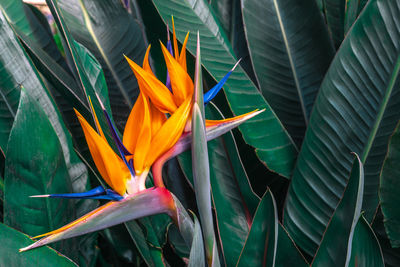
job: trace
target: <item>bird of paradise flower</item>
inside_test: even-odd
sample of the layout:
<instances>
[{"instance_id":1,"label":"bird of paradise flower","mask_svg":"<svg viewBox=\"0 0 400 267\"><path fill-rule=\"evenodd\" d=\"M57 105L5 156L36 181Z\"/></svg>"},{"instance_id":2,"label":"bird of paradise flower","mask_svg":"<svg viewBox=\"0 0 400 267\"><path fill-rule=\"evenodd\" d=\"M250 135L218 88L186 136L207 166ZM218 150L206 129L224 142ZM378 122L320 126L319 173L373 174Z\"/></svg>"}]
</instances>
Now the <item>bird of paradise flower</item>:
<instances>
[{"instance_id":1,"label":"bird of paradise flower","mask_svg":"<svg viewBox=\"0 0 400 267\"><path fill-rule=\"evenodd\" d=\"M162 49L168 72L166 85L157 79L152 71L148 60L150 45L147 50L141 67L127 57L126 58L136 77L140 88L140 94L128 118L121 141L109 116L103 106L103 114L106 118L115 143L118 149L119 155L110 147L97 118L97 114L93 113L97 131L93 129L83 116L76 109L75 111L83 130L91 155L98 170L104 180L113 189L105 189L101 187L82 193L42 195L33 197L47 197L107 199L111 201L76 220L56 230L35 237L41 239L19 251L24 251L64 239L73 237L99 230L134 219L160 213L167 213L177 225L186 242L190 247L192 241L194 224L177 198L165 188L161 174L163 164L170 158L188 149L191 142L190 116L193 103L194 85L186 69L186 45L189 34L185 39L179 54L174 28L173 31L174 52L169 41L166 48L161 42ZM218 121L206 120L206 136L208 140L218 137L247 120L258 114L264 110L251 112L232 118ZM204 103L208 102L216 95L235 68L237 63L216 86L204 94ZM154 187L146 188L145 183L151 167L154 177Z\"/></svg>"}]
</instances>

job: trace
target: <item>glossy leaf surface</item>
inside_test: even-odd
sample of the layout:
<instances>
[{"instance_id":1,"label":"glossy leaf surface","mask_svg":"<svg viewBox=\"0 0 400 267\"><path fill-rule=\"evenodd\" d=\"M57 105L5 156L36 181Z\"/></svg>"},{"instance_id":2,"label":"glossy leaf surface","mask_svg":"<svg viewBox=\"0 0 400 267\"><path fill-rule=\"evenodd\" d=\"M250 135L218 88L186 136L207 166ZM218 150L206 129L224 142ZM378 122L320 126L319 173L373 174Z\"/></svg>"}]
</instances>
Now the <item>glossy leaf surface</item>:
<instances>
[{"instance_id":1,"label":"glossy leaf surface","mask_svg":"<svg viewBox=\"0 0 400 267\"><path fill-rule=\"evenodd\" d=\"M344 266L346 261L345 255L347 254L348 241L352 239L354 234L354 229L360 216L363 198L364 184L364 172L362 164L357 155L354 161L353 166L349 181L342 198L331 219L324 234L316 254L311 265L316 266L327 267Z\"/></svg>"},{"instance_id":2,"label":"glossy leaf surface","mask_svg":"<svg viewBox=\"0 0 400 267\"><path fill-rule=\"evenodd\" d=\"M58 252L48 247L44 247L39 249L35 251L27 252L22 254L18 252L18 248L31 244L33 241L26 235L10 227L0 223L0 238L2 241L2 245L0 249L0 266L40 266L47 267L55 266L66 267L79 266Z\"/></svg>"},{"instance_id":3,"label":"glossy leaf surface","mask_svg":"<svg viewBox=\"0 0 400 267\"><path fill-rule=\"evenodd\" d=\"M396 248L400 247L400 233L398 230L400 226L400 211L397 204L399 203L400 197L398 193L398 189L400 185L400 179L399 181L400 173L399 165L400 159L400 126L398 125L390 140L389 148L381 174L380 185L380 194L381 208L385 219L384 222L387 234L391 242L392 246Z\"/></svg>"},{"instance_id":4,"label":"glossy leaf surface","mask_svg":"<svg viewBox=\"0 0 400 267\"><path fill-rule=\"evenodd\" d=\"M255 119L253 119L239 127L243 135L246 142L255 148L260 159L272 170L286 177L290 176L297 153L296 148L288 134L276 116L272 111L269 105L240 66L232 74L224 86L224 90L233 113L237 115L245 113L253 110L266 108L266 111ZM153 2L164 21L171 25L171 14L175 14L174 15L177 38L182 41L188 31L193 33L199 31L202 44L201 55L202 53L202 64L215 80L221 80L237 61L232 48L227 37L220 27L209 7L205 0L175 0L168 2L157 0L153 0ZM189 38L187 46L188 50L195 55L196 47L196 43L195 38Z\"/></svg>"},{"instance_id":5,"label":"glossy leaf surface","mask_svg":"<svg viewBox=\"0 0 400 267\"><path fill-rule=\"evenodd\" d=\"M202 234L201 229L201 227L199 222L196 217L195 220L194 236L192 244L190 251L189 262L188 266L190 267L205 266L205 260L204 247Z\"/></svg>"},{"instance_id":6,"label":"glossy leaf surface","mask_svg":"<svg viewBox=\"0 0 400 267\"><path fill-rule=\"evenodd\" d=\"M345 7L346 1L328 0L324 0L324 9L327 23L333 40L336 48L340 46L344 37L344 29Z\"/></svg>"},{"instance_id":7,"label":"glossy leaf surface","mask_svg":"<svg viewBox=\"0 0 400 267\"><path fill-rule=\"evenodd\" d=\"M383 267L385 266L381 249L377 238L367 220L361 215L355 227L352 239L351 240L351 245L349 242L349 249L350 255L347 256L347 261L345 266L369 267Z\"/></svg>"},{"instance_id":8,"label":"glossy leaf surface","mask_svg":"<svg viewBox=\"0 0 400 267\"><path fill-rule=\"evenodd\" d=\"M112 111L113 115L118 127L122 128L137 97L139 92L137 82L123 55L125 55L136 62L142 62L146 49L139 25L118 0L105 1L85 0L62 0L58 1L61 12L65 19L70 31L75 39L89 49L96 57L103 67L107 83Z\"/></svg>"},{"instance_id":9,"label":"glossy leaf surface","mask_svg":"<svg viewBox=\"0 0 400 267\"><path fill-rule=\"evenodd\" d=\"M237 266L265 266L270 267L275 266L278 240L278 232L279 230L277 210L275 201L271 192L267 190L260 202L255 214L247 239L239 258Z\"/></svg>"},{"instance_id":10,"label":"glossy leaf surface","mask_svg":"<svg viewBox=\"0 0 400 267\"><path fill-rule=\"evenodd\" d=\"M275 266L309 266L309 265L287 232L281 224L279 224L278 237L277 249Z\"/></svg>"},{"instance_id":11,"label":"glossy leaf surface","mask_svg":"<svg viewBox=\"0 0 400 267\"><path fill-rule=\"evenodd\" d=\"M316 96L322 80L334 54L334 49L326 27L315 0L280 0L276 1L268 0L243 0L243 14L246 36L254 68L262 93L294 140L300 148Z\"/></svg>"},{"instance_id":12,"label":"glossy leaf surface","mask_svg":"<svg viewBox=\"0 0 400 267\"><path fill-rule=\"evenodd\" d=\"M59 141L45 114L26 91L22 90L20 102L9 140L6 154L5 175L4 214L4 222L9 225L30 235L38 235L63 225L75 216L73 203L67 200L53 199L30 199L29 195L45 194L67 190L72 192L72 185Z\"/></svg>"},{"instance_id":13,"label":"glossy leaf surface","mask_svg":"<svg viewBox=\"0 0 400 267\"><path fill-rule=\"evenodd\" d=\"M350 172L352 160L351 151L359 154L365 169L365 184L363 209L368 220L372 219L378 204L378 189L380 169L386 153L388 140L394 129L399 118L400 90L399 81L400 57L400 30L397 26L400 12L400 1L374 0L368 4L342 44L324 79L311 116L310 123L297 163L289 190L285 208L284 225L297 244L309 254L314 254L330 218L342 194Z\"/></svg>"}]
</instances>

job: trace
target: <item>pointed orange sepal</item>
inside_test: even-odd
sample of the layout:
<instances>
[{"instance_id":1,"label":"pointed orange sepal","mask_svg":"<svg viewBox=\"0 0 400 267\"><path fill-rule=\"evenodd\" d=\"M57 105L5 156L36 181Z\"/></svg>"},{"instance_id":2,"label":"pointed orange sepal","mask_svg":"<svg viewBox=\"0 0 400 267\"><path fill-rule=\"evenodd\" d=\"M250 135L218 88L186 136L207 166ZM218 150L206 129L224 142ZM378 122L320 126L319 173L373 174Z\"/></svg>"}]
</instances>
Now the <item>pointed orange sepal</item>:
<instances>
[{"instance_id":1,"label":"pointed orange sepal","mask_svg":"<svg viewBox=\"0 0 400 267\"><path fill-rule=\"evenodd\" d=\"M166 86L153 75L148 72L127 57L125 57L129 64L136 77L141 91L143 91L151 100L154 105L161 111L165 113L173 113L177 109L177 105L175 103L173 96Z\"/></svg>"},{"instance_id":2,"label":"pointed orange sepal","mask_svg":"<svg viewBox=\"0 0 400 267\"><path fill-rule=\"evenodd\" d=\"M153 74L154 76L154 74L151 69L149 62L149 54L151 47L151 45L149 45L146 51L143 62L143 69L149 73Z\"/></svg>"},{"instance_id":3,"label":"pointed orange sepal","mask_svg":"<svg viewBox=\"0 0 400 267\"><path fill-rule=\"evenodd\" d=\"M161 155L167 151L177 142L181 135L185 126L187 120L189 116L192 105L192 99L188 98L166 122L162 126L156 134L153 139L151 143L150 150L151 153L149 153L146 162L146 166L150 167L157 158Z\"/></svg>"},{"instance_id":4,"label":"pointed orange sepal","mask_svg":"<svg viewBox=\"0 0 400 267\"><path fill-rule=\"evenodd\" d=\"M171 81L171 85L175 102L179 107L187 98L191 98L194 88L193 82L188 74L182 67L177 60L173 58L165 46L161 43L162 50L170 77Z\"/></svg>"},{"instance_id":5,"label":"pointed orange sepal","mask_svg":"<svg viewBox=\"0 0 400 267\"><path fill-rule=\"evenodd\" d=\"M241 115L226 119L220 120L207 120L206 118L205 123L206 127L212 127L221 125L227 123L239 120L252 114L253 113L257 112L259 110L255 110Z\"/></svg>"},{"instance_id":6,"label":"pointed orange sepal","mask_svg":"<svg viewBox=\"0 0 400 267\"><path fill-rule=\"evenodd\" d=\"M89 124L79 112L75 110L77 116L84 132L85 137L91 154L96 166L99 171L101 175L110 187L114 189L119 195L124 195L126 188L126 180L130 178L130 174L129 170L122 160L111 148L108 144Z\"/></svg>"},{"instance_id":7,"label":"pointed orange sepal","mask_svg":"<svg viewBox=\"0 0 400 267\"><path fill-rule=\"evenodd\" d=\"M177 40L176 35L174 21L173 15L172 17L172 21L173 35L173 39L174 55L176 60L180 59L179 58L179 52Z\"/></svg>"},{"instance_id":8,"label":"pointed orange sepal","mask_svg":"<svg viewBox=\"0 0 400 267\"><path fill-rule=\"evenodd\" d=\"M181 51L178 62L179 62L180 66L181 65L185 72L187 72L186 57L186 48L189 35L189 32L188 32L185 38L182 46Z\"/></svg>"},{"instance_id":9,"label":"pointed orange sepal","mask_svg":"<svg viewBox=\"0 0 400 267\"><path fill-rule=\"evenodd\" d=\"M151 130L151 126L152 122L151 115L150 104L148 98L143 94L141 94L142 98L143 106L143 116L142 123L137 125L136 126L140 132L139 133L138 138L134 152L134 156L133 158L135 171L137 175L141 174L144 169L145 160L149 151L152 134Z\"/></svg>"}]
</instances>

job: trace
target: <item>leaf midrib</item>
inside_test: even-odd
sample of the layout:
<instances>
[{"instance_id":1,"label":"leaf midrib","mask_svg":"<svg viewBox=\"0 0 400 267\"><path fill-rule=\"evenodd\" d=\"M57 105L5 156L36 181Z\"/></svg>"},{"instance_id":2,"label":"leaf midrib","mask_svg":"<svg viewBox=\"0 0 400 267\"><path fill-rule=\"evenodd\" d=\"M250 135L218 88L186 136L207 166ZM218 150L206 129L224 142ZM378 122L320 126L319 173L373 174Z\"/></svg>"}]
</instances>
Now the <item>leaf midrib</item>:
<instances>
[{"instance_id":1,"label":"leaf midrib","mask_svg":"<svg viewBox=\"0 0 400 267\"><path fill-rule=\"evenodd\" d=\"M380 108L373 126L361 158L362 163L365 164L367 158L371 149L376 136L383 118L387 106L395 84L399 76L400 68L400 54L397 59L396 64L393 71L387 88L386 89L384 97L381 103Z\"/></svg>"},{"instance_id":2,"label":"leaf midrib","mask_svg":"<svg viewBox=\"0 0 400 267\"><path fill-rule=\"evenodd\" d=\"M294 81L296 86L296 89L298 94L301 107L304 118L305 123L306 127L308 124L308 120L306 110L304 103L303 95L302 95L299 81L296 69L294 63L292 55L292 52L290 48L289 43L287 36L286 31L284 27L279 7L277 0L273 0L274 5L279 23L279 25L281 30L282 36L285 46L287 52L288 58L292 72Z\"/></svg>"}]
</instances>

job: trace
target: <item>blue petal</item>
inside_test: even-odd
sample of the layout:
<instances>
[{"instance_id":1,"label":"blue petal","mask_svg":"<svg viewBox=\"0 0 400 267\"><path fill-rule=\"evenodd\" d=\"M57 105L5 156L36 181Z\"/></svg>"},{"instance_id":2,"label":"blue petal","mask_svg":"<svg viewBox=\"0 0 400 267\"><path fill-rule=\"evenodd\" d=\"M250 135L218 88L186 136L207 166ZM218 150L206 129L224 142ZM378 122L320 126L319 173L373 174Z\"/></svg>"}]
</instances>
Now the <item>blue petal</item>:
<instances>
[{"instance_id":1,"label":"blue petal","mask_svg":"<svg viewBox=\"0 0 400 267\"><path fill-rule=\"evenodd\" d=\"M119 137L113 124L112 123L110 118L106 110L104 108L103 111L105 115L113 138L116 144L122 159L128 168L132 176L135 176L135 171L127 161L125 157L127 155L132 155L125 147L121 141Z\"/></svg>"},{"instance_id":2,"label":"blue petal","mask_svg":"<svg viewBox=\"0 0 400 267\"><path fill-rule=\"evenodd\" d=\"M214 87L204 94L203 98L204 104L206 104L210 101L216 96L223 86L227 80L238 64L239 64L240 60L239 60L229 72L217 83Z\"/></svg>"},{"instance_id":3,"label":"blue petal","mask_svg":"<svg viewBox=\"0 0 400 267\"><path fill-rule=\"evenodd\" d=\"M172 92L171 82L170 77L168 70L167 69L166 80L166 87ZM167 49L173 57L173 51L172 47L171 42L169 39L167 42Z\"/></svg>"},{"instance_id":4,"label":"blue petal","mask_svg":"<svg viewBox=\"0 0 400 267\"><path fill-rule=\"evenodd\" d=\"M53 198L58 198L77 199L96 199L117 200L121 200L123 197L118 194L112 190L110 189L105 189L101 186L99 186L95 188L86 192L78 193L55 194L53 194L48 195L48 197Z\"/></svg>"}]
</instances>

